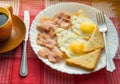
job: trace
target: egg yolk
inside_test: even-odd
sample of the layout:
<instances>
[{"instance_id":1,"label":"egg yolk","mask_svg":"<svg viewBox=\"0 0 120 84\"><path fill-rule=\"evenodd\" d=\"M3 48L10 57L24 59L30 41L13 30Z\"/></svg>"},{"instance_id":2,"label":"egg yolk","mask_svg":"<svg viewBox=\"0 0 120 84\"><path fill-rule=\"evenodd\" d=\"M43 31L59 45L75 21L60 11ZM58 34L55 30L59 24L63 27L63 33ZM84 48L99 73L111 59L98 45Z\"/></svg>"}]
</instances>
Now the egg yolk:
<instances>
[{"instance_id":1,"label":"egg yolk","mask_svg":"<svg viewBox=\"0 0 120 84\"><path fill-rule=\"evenodd\" d=\"M84 51L83 52L84 48L84 43L82 43L77 41L72 43L71 43L69 47L71 51L75 54L82 54Z\"/></svg>"},{"instance_id":2,"label":"egg yolk","mask_svg":"<svg viewBox=\"0 0 120 84\"><path fill-rule=\"evenodd\" d=\"M82 22L80 25L80 30L84 33L92 33L94 30L94 24L91 22Z\"/></svg>"}]
</instances>

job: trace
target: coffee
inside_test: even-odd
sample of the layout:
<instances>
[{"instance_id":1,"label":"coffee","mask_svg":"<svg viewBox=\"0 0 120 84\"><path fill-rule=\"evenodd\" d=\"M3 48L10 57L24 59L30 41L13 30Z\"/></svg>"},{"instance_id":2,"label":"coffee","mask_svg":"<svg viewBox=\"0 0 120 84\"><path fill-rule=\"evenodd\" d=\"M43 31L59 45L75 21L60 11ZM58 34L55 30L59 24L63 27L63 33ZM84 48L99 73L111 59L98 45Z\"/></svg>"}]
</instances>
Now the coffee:
<instances>
[{"instance_id":1,"label":"coffee","mask_svg":"<svg viewBox=\"0 0 120 84\"><path fill-rule=\"evenodd\" d=\"M4 13L0 12L0 26L4 24L8 19L8 16Z\"/></svg>"}]
</instances>

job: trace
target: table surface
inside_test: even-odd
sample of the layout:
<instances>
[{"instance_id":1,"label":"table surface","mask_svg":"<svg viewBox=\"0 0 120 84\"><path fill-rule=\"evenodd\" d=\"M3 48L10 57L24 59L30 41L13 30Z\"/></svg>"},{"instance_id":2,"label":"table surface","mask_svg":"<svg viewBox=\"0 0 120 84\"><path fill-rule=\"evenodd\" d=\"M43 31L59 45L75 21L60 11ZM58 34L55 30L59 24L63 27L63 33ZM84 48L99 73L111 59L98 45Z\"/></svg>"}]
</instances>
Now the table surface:
<instances>
[{"instance_id":1,"label":"table surface","mask_svg":"<svg viewBox=\"0 0 120 84\"><path fill-rule=\"evenodd\" d=\"M104 68L94 73L83 75L71 75L63 73L57 71L52 69L46 65L40 60L37 57L34 53L30 45L30 42L28 41L27 47L28 57L27 55L28 65L28 72L29 70L27 77L22 78L19 74L21 60L22 50L22 43L14 49L8 52L0 54L0 84L120 84L120 80L119 82L120 76L120 45L119 47L115 57L114 60L116 66L116 70L112 73L105 70L107 69ZM14 14L19 16L19 17L23 19L24 10L29 10L31 18L30 22L32 23L33 20L37 14L45 8L51 5L63 2L76 2L88 5L96 8L104 12L108 16L115 26L118 33L119 39L119 43L120 41L120 8L120 1L118 0L33 0L0 0L0 6L11 5L12 5Z\"/></svg>"}]
</instances>

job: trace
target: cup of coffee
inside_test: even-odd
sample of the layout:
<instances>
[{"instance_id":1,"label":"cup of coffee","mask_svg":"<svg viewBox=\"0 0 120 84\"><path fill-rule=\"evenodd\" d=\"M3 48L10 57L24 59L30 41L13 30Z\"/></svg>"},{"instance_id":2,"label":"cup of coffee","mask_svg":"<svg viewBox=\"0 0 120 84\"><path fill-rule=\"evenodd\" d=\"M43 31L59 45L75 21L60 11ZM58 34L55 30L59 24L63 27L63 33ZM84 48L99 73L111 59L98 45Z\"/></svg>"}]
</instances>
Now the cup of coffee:
<instances>
[{"instance_id":1,"label":"cup of coffee","mask_svg":"<svg viewBox=\"0 0 120 84\"><path fill-rule=\"evenodd\" d=\"M0 42L3 42L9 39L11 35L12 27L12 6L8 6L4 7L0 7Z\"/></svg>"}]
</instances>

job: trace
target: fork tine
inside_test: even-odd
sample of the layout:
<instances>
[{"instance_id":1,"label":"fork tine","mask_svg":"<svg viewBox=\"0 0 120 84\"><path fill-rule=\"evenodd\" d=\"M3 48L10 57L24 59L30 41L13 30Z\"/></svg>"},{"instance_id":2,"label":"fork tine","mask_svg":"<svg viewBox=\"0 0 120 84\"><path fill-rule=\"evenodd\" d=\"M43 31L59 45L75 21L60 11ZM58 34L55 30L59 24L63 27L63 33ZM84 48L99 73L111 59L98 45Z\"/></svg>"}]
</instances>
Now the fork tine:
<instances>
[{"instance_id":1,"label":"fork tine","mask_svg":"<svg viewBox=\"0 0 120 84\"><path fill-rule=\"evenodd\" d=\"M99 16L100 20L101 23L99 24L103 24L104 23L103 20L103 16L102 12L99 12Z\"/></svg>"},{"instance_id":2,"label":"fork tine","mask_svg":"<svg viewBox=\"0 0 120 84\"><path fill-rule=\"evenodd\" d=\"M101 15L103 19L103 23L106 23L105 16L104 17L104 12L101 12Z\"/></svg>"},{"instance_id":3,"label":"fork tine","mask_svg":"<svg viewBox=\"0 0 120 84\"><path fill-rule=\"evenodd\" d=\"M99 16L100 21L99 19L101 25L103 22L102 15L100 11L98 14Z\"/></svg>"},{"instance_id":4,"label":"fork tine","mask_svg":"<svg viewBox=\"0 0 120 84\"><path fill-rule=\"evenodd\" d=\"M100 12L98 12L97 15L97 20L98 24L101 24L102 23L101 16Z\"/></svg>"},{"instance_id":5,"label":"fork tine","mask_svg":"<svg viewBox=\"0 0 120 84\"><path fill-rule=\"evenodd\" d=\"M107 23L106 22L105 17L103 12L98 12L96 15L98 25L99 24Z\"/></svg>"},{"instance_id":6,"label":"fork tine","mask_svg":"<svg viewBox=\"0 0 120 84\"><path fill-rule=\"evenodd\" d=\"M98 13L96 13L97 24L99 24L99 22Z\"/></svg>"}]
</instances>

